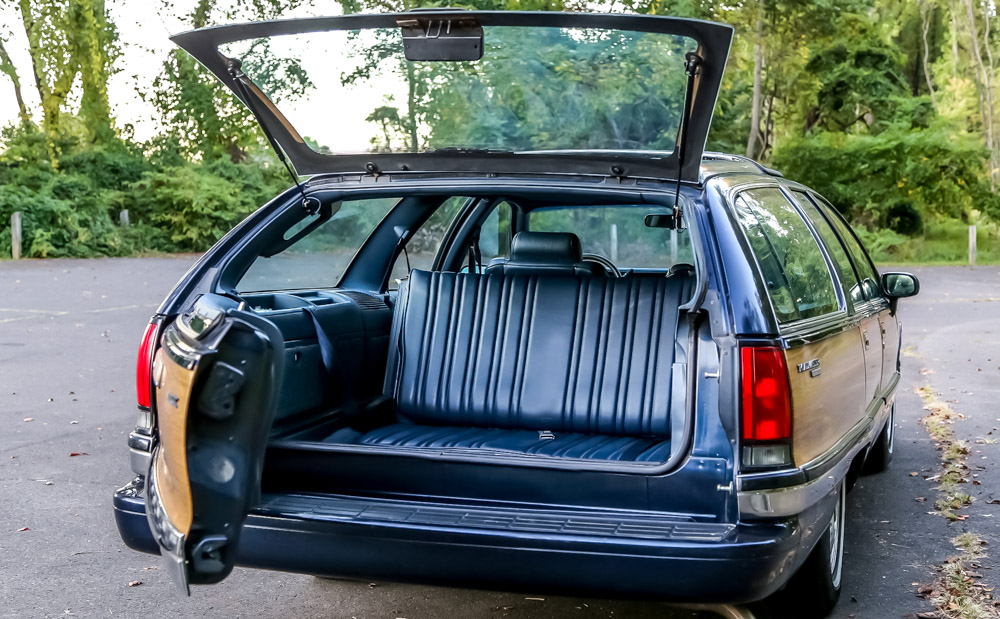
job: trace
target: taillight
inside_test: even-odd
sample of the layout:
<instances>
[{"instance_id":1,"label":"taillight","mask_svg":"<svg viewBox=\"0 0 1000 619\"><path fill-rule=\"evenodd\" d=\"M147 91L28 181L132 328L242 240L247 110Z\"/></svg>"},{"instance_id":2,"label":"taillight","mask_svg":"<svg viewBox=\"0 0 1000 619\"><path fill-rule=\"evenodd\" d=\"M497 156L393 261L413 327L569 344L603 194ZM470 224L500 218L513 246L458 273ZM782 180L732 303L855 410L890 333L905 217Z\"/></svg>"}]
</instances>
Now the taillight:
<instances>
[{"instance_id":1,"label":"taillight","mask_svg":"<svg viewBox=\"0 0 1000 619\"><path fill-rule=\"evenodd\" d=\"M791 436L791 405L789 381L784 353L779 347L743 347L741 351L741 436L744 442L743 463L752 466L777 466L791 463L791 448L787 443Z\"/></svg>"},{"instance_id":2,"label":"taillight","mask_svg":"<svg viewBox=\"0 0 1000 619\"><path fill-rule=\"evenodd\" d=\"M149 323L146 328L138 352L136 368L136 381L137 403L140 408L150 409L151 405L151 374L152 358L155 351L155 336L158 326L154 323Z\"/></svg>"}]
</instances>

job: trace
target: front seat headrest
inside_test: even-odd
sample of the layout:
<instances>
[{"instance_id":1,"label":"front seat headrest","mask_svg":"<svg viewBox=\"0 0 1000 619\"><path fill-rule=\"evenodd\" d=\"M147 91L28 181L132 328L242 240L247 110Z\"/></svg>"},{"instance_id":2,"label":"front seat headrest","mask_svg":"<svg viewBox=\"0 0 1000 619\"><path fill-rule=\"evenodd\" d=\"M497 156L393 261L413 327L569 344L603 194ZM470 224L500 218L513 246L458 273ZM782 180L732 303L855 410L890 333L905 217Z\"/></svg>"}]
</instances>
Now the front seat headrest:
<instances>
[{"instance_id":1,"label":"front seat headrest","mask_svg":"<svg viewBox=\"0 0 1000 619\"><path fill-rule=\"evenodd\" d=\"M578 236L572 233L550 232L534 232L524 231L515 235L511 248L510 262L529 264L558 264L565 265L580 262L582 258L582 248Z\"/></svg>"},{"instance_id":2,"label":"front seat headrest","mask_svg":"<svg viewBox=\"0 0 1000 619\"><path fill-rule=\"evenodd\" d=\"M535 273L540 272L558 274L587 275L589 276L606 274L603 267L594 263L582 261L582 245L577 235L565 232L539 232L521 231L514 236L511 246L511 254L509 259L498 258L491 261L487 269L487 273Z\"/></svg>"}]
</instances>

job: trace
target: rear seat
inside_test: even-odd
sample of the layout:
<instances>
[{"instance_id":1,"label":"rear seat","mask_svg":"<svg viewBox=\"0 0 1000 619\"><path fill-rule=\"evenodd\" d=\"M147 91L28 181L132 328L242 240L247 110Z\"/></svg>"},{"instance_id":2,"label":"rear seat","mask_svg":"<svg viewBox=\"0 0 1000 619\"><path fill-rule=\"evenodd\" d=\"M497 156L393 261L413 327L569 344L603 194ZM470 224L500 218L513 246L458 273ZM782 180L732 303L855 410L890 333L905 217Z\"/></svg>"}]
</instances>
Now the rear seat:
<instances>
[{"instance_id":1,"label":"rear seat","mask_svg":"<svg viewBox=\"0 0 1000 619\"><path fill-rule=\"evenodd\" d=\"M328 442L399 448L488 451L509 454L615 461L664 462L670 453L671 405L683 401L683 346L677 343L678 307L689 297L693 278L686 273L660 278L615 278L595 276L591 264L580 261L579 241L571 234L520 233L515 239L510 260L490 265L485 274L413 271L397 303L386 384L400 422L365 432L345 427L328 438Z\"/></svg>"}]
</instances>

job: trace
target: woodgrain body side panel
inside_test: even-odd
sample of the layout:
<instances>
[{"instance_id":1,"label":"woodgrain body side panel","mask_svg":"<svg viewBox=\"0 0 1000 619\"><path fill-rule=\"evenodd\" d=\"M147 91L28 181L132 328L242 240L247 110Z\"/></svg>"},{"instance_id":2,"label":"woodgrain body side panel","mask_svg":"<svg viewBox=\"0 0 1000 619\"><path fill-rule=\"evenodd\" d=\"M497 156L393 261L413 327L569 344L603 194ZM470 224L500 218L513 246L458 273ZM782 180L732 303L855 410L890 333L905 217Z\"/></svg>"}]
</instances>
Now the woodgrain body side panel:
<instances>
[{"instance_id":1,"label":"woodgrain body side panel","mask_svg":"<svg viewBox=\"0 0 1000 619\"><path fill-rule=\"evenodd\" d=\"M157 376L156 397L158 415L159 445L153 464L155 471L158 493L165 511L173 524L182 535L189 534L193 519L193 503L188 473L186 444L187 438L187 424L191 392L197 367L187 369L176 363L161 349L157 352L155 363Z\"/></svg>"},{"instance_id":2,"label":"woodgrain body side panel","mask_svg":"<svg viewBox=\"0 0 1000 619\"><path fill-rule=\"evenodd\" d=\"M859 328L853 327L819 341L798 346L785 350L790 382L792 406L792 435L793 455L796 466L805 464L833 447L865 414L867 401L865 386L865 361ZM818 359L820 372L816 372L815 368L798 371L800 364L806 367Z\"/></svg>"}]
</instances>

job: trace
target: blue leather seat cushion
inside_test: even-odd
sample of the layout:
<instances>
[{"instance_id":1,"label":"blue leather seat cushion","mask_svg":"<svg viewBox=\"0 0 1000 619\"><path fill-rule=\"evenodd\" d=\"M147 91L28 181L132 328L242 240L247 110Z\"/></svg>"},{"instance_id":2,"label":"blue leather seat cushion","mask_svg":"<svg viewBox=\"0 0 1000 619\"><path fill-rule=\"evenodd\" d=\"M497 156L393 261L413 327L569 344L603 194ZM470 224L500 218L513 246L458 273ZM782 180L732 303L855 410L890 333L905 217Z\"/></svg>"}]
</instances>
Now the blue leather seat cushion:
<instances>
[{"instance_id":1,"label":"blue leather seat cushion","mask_svg":"<svg viewBox=\"0 0 1000 619\"><path fill-rule=\"evenodd\" d=\"M554 433L554 438L542 438L540 431L402 424L391 424L364 433L350 428L340 429L325 440L330 443L409 448L442 449L469 449L508 452L515 454L577 459L636 462L664 462L669 458L670 440L575 433Z\"/></svg>"}]
</instances>

